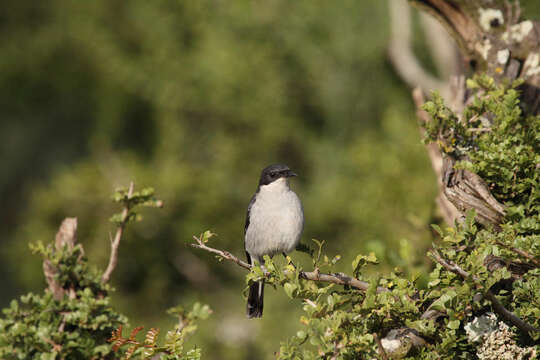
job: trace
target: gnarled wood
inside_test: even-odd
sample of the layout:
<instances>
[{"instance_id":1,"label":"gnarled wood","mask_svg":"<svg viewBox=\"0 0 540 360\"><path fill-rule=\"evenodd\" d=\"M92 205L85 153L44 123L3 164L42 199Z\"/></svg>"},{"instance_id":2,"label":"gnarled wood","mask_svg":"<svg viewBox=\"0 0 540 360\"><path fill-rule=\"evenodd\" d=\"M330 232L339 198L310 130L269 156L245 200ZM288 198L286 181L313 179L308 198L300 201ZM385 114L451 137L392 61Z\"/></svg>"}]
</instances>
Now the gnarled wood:
<instances>
[{"instance_id":1,"label":"gnarled wood","mask_svg":"<svg viewBox=\"0 0 540 360\"><path fill-rule=\"evenodd\" d=\"M55 242L55 247L58 252L65 246L70 250L72 250L77 240L77 218L65 218L60 227L56 235ZM43 269L46 281L49 289L53 295L54 299L61 300L65 293L66 289L62 288L56 279L56 276L58 272L57 268L47 259L43 263Z\"/></svg>"}]
</instances>

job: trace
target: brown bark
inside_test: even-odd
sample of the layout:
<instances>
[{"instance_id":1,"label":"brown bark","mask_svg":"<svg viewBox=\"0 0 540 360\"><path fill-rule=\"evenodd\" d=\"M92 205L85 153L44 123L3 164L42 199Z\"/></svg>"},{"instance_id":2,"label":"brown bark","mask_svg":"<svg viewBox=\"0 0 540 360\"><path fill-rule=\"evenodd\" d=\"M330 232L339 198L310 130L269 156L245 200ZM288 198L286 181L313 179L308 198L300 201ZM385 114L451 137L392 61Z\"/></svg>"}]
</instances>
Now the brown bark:
<instances>
[{"instance_id":1,"label":"brown bark","mask_svg":"<svg viewBox=\"0 0 540 360\"><path fill-rule=\"evenodd\" d=\"M520 78L525 81L521 87L523 108L526 114L537 115L540 110L540 23L520 20L519 0L511 5L508 1L480 0L473 2L461 0L409 0L410 3L435 16L454 38L470 68L476 72L485 72L497 81L510 81ZM440 152L436 145L428 145L427 150L438 179L440 193L437 199L437 203L445 221L450 224L464 216L467 211L474 209L477 215L477 221L486 226L498 227L505 217L505 209L491 194L487 184L478 176L465 170L455 170L453 166L459 159ZM458 78L451 86L449 91L445 97L450 108L459 114L470 100L463 78ZM430 120L420 108L423 103L423 92L415 89L413 96L418 112L419 119L423 122ZM441 136L440 141L445 143L445 139Z\"/></svg>"},{"instance_id":2,"label":"brown bark","mask_svg":"<svg viewBox=\"0 0 540 360\"><path fill-rule=\"evenodd\" d=\"M522 78L525 82L522 87L523 95L523 102L526 106L525 111L530 114L538 114L540 110L540 23L528 20L521 21L520 17L521 13L518 0L513 2L497 0L480 0L472 2L465 0L409 0L410 3L428 12L434 16L445 26L456 41L465 57L475 72L485 72L497 80Z\"/></svg>"},{"instance_id":3,"label":"brown bark","mask_svg":"<svg viewBox=\"0 0 540 360\"><path fill-rule=\"evenodd\" d=\"M62 223L56 235L55 242L55 249L59 252L65 245L70 250L72 250L75 244L77 237L77 218L66 218ZM59 272L53 264L47 258L43 263L43 270L49 289L56 300L61 300L66 292L66 289L62 288L56 279L56 274Z\"/></svg>"}]
</instances>

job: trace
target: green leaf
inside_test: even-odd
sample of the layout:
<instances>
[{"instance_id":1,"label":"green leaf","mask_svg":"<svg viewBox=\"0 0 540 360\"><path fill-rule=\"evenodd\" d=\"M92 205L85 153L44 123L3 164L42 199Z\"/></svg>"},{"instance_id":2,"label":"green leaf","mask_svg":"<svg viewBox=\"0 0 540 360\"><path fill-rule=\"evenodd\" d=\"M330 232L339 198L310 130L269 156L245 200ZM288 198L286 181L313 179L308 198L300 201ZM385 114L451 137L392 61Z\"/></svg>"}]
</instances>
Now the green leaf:
<instances>
[{"instance_id":1,"label":"green leaf","mask_svg":"<svg viewBox=\"0 0 540 360\"><path fill-rule=\"evenodd\" d=\"M460 320L455 319L457 320L452 320L448 322L447 327L451 329L458 329L460 326Z\"/></svg>"},{"instance_id":2,"label":"green leaf","mask_svg":"<svg viewBox=\"0 0 540 360\"><path fill-rule=\"evenodd\" d=\"M289 283L285 283L284 288L285 292L291 299L294 298L294 293L298 288L298 286L294 284Z\"/></svg>"}]
</instances>

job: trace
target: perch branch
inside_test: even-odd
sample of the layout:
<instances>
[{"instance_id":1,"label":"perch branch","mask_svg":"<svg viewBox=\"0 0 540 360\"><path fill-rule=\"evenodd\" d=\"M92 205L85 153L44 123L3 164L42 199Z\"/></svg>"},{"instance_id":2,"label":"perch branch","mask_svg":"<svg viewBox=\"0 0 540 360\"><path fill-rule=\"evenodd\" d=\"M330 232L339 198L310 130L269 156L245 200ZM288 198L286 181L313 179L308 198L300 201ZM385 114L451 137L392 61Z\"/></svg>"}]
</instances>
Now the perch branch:
<instances>
[{"instance_id":1,"label":"perch branch","mask_svg":"<svg viewBox=\"0 0 540 360\"><path fill-rule=\"evenodd\" d=\"M369 287L369 283L341 273L328 274L317 271L313 271L309 272L305 271L300 271L299 277L306 280L325 282L333 283L339 285L345 285L353 287L366 292ZM199 237L193 236L196 243L192 243L191 246L214 254L221 258L232 262L247 270L251 270L251 265L246 262L241 260L230 252L217 249L207 246ZM381 287L377 287L377 293L388 291L388 289Z\"/></svg>"},{"instance_id":2,"label":"perch branch","mask_svg":"<svg viewBox=\"0 0 540 360\"><path fill-rule=\"evenodd\" d=\"M128 220L129 211L129 207L127 204L122 211L122 218L120 224L119 224L114 238L111 244L111 251L108 265L105 272L102 276L102 282L107 283L110 279L111 276L117 265L118 259L118 250L123 233ZM131 181L127 195L129 199L133 193L134 185Z\"/></svg>"},{"instance_id":3,"label":"perch branch","mask_svg":"<svg viewBox=\"0 0 540 360\"><path fill-rule=\"evenodd\" d=\"M493 310L503 318L511 323L525 333L540 331L520 318L504 307L502 303L498 300L496 296L492 291L488 289L484 296L492 303ZM432 249L430 253L435 260L442 266L449 271L459 275L464 279L471 277L474 281L478 280L476 276L472 276L458 265L443 258L437 250Z\"/></svg>"}]
</instances>

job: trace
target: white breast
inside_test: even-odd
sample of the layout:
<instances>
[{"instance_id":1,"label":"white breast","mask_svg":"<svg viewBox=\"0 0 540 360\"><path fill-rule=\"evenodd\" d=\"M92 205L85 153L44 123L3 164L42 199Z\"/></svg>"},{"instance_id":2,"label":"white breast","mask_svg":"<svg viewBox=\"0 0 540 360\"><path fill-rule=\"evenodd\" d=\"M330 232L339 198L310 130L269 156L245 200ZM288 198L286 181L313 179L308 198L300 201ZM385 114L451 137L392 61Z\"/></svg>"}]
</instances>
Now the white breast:
<instances>
[{"instance_id":1,"label":"white breast","mask_svg":"<svg viewBox=\"0 0 540 360\"><path fill-rule=\"evenodd\" d=\"M273 255L283 252L288 253L295 249L299 242L304 223L304 219L302 205L298 197L289 187L286 179L282 178L270 184L261 186L255 201L252 205L250 211L250 222L245 235L245 243L246 249L252 257L261 261L264 255Z\"/></svg>"}]
</instances>

